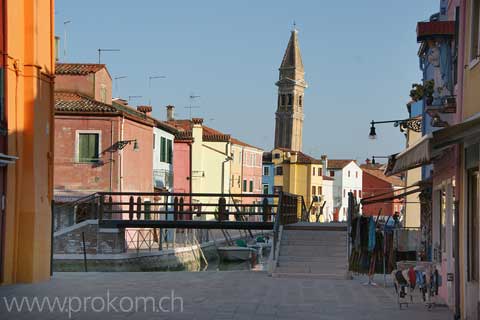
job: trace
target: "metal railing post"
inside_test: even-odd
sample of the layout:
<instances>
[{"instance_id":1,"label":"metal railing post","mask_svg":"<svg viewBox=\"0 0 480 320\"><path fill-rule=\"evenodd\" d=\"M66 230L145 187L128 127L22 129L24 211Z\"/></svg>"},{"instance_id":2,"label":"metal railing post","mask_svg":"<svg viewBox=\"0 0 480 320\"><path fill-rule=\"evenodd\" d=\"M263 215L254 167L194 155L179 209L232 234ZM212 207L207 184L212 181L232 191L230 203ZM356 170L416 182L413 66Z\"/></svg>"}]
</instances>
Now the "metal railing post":
<instances>
[{"instance_id":1,"label":"metal railing post","mask_svg":"<svg viewBox=\"0 0 480 320\"><path fill-rule=\"evenodd\" d=\"M99 202L100 202L99 205L99 213L98 217L99 221L101 221L103 220L104 212L104 195L100 195Z\"/></svg>"}]
</instances>

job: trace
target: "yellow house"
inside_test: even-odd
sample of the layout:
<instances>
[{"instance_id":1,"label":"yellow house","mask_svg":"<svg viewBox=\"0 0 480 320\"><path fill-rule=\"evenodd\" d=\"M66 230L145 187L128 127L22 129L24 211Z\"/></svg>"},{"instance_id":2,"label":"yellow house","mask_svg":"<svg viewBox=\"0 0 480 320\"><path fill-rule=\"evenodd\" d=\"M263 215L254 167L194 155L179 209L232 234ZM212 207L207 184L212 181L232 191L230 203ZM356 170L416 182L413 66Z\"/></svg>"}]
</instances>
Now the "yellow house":
<instances>
[{"instance_id":1,"label":"yellow house","mask_svg":"<svg viewBox=\"0 0 480 320\"><path fill-rule=\"evenodd\" d=\"M299 151L294 151L282 148L277 148L272 151L272 161L274 165L274 191L277 192L281 191L302 196L306 205L307 209L311 208L310 213L310 220L315 222L315 214L320 208L322 202L322 193L323 172L322 161L309 156Z\"/></svg>"},{"instance_id":2,"label":"yellow house","mask_svg":"<svg viewBox=\"0 0 480 320\"><path fill-rule=\"evenodd\" d=\"M48 280L50 275L51 204L53 189L53 123L54 54L54 1L4 0L1 12L1 30L2 62L0 70L0 100L0 196L2 205L0 211L0 284L24 282L34 282Z\"/></svg>"}]
</instances>

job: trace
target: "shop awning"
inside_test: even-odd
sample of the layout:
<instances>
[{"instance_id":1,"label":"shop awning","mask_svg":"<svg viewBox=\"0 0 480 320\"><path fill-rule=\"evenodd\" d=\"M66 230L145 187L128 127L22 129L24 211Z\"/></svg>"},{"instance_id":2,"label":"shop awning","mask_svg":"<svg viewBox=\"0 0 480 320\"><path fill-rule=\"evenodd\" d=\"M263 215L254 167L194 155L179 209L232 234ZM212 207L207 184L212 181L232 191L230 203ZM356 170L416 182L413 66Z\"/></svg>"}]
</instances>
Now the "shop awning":
<instances>
[{"instance_id":1,"label":"shop awning","mask_svg":"<svg viewBox=\"0 0 480 320\"><path fill-rule=\"evenodd\" d=\"M472 117L467 119L461 123L434 132L434 137L432 145L432 152L437 152L441 150L454 144L463 142L467 139L471 137L480 136L480 113Z\"/></svg>"},{"instance_id":2,"label":"shop awning","mask_svg":"<svg viewBox=\"0 0 480 320\"><path fill-rule=\"evenodd\" d=\"M431 161L431 146L432 134L427 134L415 143L402 152L396 155L392 155L389 160L385 174L388 176L399 173L427 164Z\"/></svg>"},{"instance_id":3,"label":"shop awning","mask_svg":"<svg viewBox=\"0 0 480 320\"><path fill-rule=\"evenodd\" d=\"M432 161L434 157L438 157L447 148L455 144L464 142L467 139L480 135L480 113L461 123L448 127L442 129L426 135L414 144L402 152L390 157L385 173L387 176L399 173L428 164Z\"/></svg>"}]
</instances>

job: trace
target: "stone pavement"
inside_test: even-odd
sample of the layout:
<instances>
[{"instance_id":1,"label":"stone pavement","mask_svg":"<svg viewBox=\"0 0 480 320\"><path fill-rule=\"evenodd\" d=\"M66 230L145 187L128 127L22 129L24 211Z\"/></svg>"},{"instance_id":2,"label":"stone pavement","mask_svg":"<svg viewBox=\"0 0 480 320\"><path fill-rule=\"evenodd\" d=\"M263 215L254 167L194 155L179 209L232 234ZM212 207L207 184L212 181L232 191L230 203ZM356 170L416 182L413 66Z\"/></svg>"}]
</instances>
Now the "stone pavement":
<instances>
[{"instance_id":1,"label":"stone pavement","mask_svg":"<svg viewBox=\"0 0 480 320\"><path fill-rule=\"evenodd\" d=\"M368 320L385 319L392 320L409 319L436 320L451 319L451 315L446 307L436 307L429 312L421 303L417 303L404 310L399 310L391 284L386 288L361 285L364 279L339 280L289 278L272 278L263 272L241 271L224 272L205 272L191 273L187 272L125 273L58 273L48 282L30 285L0 286L0 319L69 319L66 308L62 314L56 307L56 312L7 312L6 300L9 304L12 298L37 297L41 300L45 297L60 297L62 302L64 297L70 297L69 303L72 311L82 308L82 312L71 312L71 319L244 319L252 320L283 319L349 319ZM152 301L139 300L137 312L131 309L134 298L152 296L159 301L163 311L175 311L171 312L152 311L153 305ZM107 304L109 298L112 306L109 312L98 313L93 311L101 309L103 303ZM172 308L171 303L172 289L175 300ZM79 304L79 299L86 301L84 305ZM180 312L182 302L179 297L183 300L183 312ZM95 304L91 305L92 298Z\"/></svg>"}]
</instances>

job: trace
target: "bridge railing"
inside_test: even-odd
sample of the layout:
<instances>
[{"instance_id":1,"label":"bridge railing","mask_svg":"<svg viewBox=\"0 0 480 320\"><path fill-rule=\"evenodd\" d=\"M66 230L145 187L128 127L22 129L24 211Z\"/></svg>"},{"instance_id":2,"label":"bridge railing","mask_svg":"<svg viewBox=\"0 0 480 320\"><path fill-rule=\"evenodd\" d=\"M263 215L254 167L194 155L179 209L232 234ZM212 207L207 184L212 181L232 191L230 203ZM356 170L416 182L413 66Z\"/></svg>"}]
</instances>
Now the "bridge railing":
<instances>
[{"instance_id":1,"label":"bridge railing","mask_svg":"<svg viewBox=\"0 0 480 320\"><path fill-rule=\"evenodd\" d=\"M235 228L235 222L240 227L272 229L260 225L267 223L273 224L278 219L280 224L287 224L297 222L298 196L286 193L274 194L229 194L207 193L187 193L165 192L158 193L128 192L99 192L98 197L98 218L104 226L113 225L120 226L152 226L156 223L162 223L166 227L188 227L192 225L191 221L205 221L204 228L213 228L213 224L206 223L220 222L226 227Z\"/></svg>"}]
</instances>

